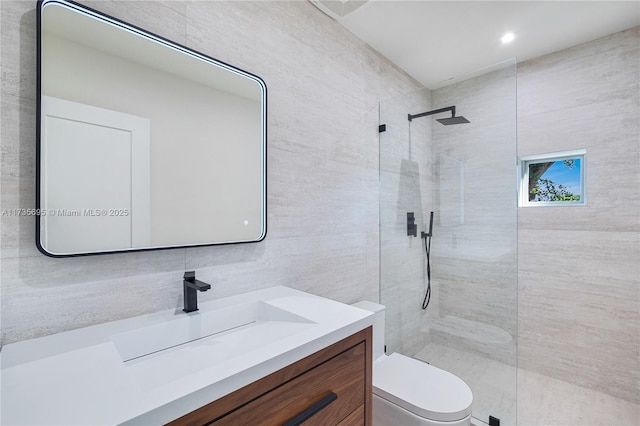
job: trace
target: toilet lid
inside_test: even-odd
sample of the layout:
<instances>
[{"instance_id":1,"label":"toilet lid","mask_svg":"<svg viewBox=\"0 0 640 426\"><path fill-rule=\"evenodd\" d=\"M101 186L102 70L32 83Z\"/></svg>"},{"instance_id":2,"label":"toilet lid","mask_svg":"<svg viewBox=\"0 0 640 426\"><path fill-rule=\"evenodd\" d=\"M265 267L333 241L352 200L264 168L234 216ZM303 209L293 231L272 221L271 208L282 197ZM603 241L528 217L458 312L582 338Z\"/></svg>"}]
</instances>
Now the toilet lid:
<instances>
[{"instance_id":1,"label":"toilet lid","mask_svg":"<svg viewBox=\"0 0 640 426\"><path fill-rule=\"evenodd\" d=\"M453 421L460 420L471 414L471 408L473 397L471 390L467 384L455 375L421 361L394 353L377 361L373 369L373 385L375 394L423 418L438 421Z\"/></svg>"}]
</instances>

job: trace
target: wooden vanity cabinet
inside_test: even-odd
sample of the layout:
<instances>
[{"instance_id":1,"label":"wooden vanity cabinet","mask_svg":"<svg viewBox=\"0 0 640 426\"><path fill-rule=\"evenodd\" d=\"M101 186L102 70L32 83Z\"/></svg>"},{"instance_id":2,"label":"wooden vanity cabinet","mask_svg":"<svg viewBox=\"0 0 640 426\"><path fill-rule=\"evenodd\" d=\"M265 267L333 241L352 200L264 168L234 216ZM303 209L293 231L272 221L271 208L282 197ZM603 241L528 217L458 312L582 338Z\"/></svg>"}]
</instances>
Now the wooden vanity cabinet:
<instances>
[{"instance_id":1,"label":"wooden vanity cabinet","mask_svg":"<svg viewBox=\"0 0 640 426\"><path fill-rule=\"evenodd\" d=\"M283 425L292 426L301 424L305 426L322 425L357 426L372 425L372 331L369 327L284 368L179 418L168 424L172 426L183 425L241 426L246 425Z\"/></svg>"}]
</instances>

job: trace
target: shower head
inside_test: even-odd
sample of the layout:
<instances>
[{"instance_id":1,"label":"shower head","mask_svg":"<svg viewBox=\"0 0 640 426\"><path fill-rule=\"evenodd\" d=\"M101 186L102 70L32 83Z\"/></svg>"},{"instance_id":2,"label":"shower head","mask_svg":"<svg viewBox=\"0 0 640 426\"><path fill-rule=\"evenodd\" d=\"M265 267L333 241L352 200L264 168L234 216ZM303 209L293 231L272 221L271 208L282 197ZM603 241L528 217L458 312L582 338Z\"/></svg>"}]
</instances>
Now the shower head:
<instances>
[{"instance_id":1,"label":"shower head","mask_svg":"<svg viewBox=\"0 0 640 426\"><path fill-rule=\"evenodd\" d=\"M423 113L413 115L411 114L408 115L408 120L411 122L413 119L436 114L451 111L451 117L443 119L437 119L437 121L444 125L449 125L469 123L471 122L462 116L456 116L456 106L451 106L449 107L443 108L425 112Z\"/></svg>"},{"instance_id":2,"label":"shower head","mask_svg":"<svg viewBox=\"0 0 640 426\"><path fill-rule=\"evenodd\" d=\"M439 122L444 125L453 125L466 123L470 123L471 122L464 117L462 116L453 116L453 117L441 119L435 119Z\"/></svg>"}]
</instances>

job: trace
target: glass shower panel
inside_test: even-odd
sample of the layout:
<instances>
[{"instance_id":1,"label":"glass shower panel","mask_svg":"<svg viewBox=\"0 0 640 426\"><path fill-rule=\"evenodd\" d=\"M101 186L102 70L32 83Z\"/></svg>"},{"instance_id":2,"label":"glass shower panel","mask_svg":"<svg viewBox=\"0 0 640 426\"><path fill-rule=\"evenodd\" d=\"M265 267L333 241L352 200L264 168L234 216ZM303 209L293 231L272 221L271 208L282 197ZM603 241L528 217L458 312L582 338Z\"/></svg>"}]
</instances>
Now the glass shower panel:
<instances>
[{"instance_id":1,"label":"glass shower panel","mask_svg":"<svg viewBox=\"0 0 640 426\"><path fill-rule=\"evenodd\" d=\"M380 124L386 124L386 131L380 134L380 249L381 303L387 306L387 353L398 352L423 360L459 376L470 386L474 394L473 417L488 423L490 415L500 419L502 425L516 425L517 256L516 125L516 73L515 60L498 65L487 71L436 89L422 91L380 103ZM429 211L435 211L431 255L431 302L426 310L421 309L427 282L425 244L419 233L428 227ZM448 113L418 118L408 123L407 114L414 114L455 105L457 115L464 115L471 123L444 126L435 119L450 117ZM417 237L406 236L406 212L414 208L418 228Z\"/></svg>"},{"instance_id":2,"label":"glass shower panel","mask_svg":"<svg viewBox=\"0 0 640 426\"><path fill-rule=\"evenodd\" d=\"M379 189L380 209L380 257L381 301L386 307L386 343L388 353L398 352L414 356L424 346L422 329L426 313L419 308L425 286L422 284L424 272L422 241L419 237L424 225L426 213L432 206L432 164L430 157L431 124L427 119L409 127L408 113L420 111L430 104L430 92L425 90L380 103L380 122L386 129L380 132L380 185ZM407 236L407 213L414 213L417 237Z\"/></svg>"}]
</instances>

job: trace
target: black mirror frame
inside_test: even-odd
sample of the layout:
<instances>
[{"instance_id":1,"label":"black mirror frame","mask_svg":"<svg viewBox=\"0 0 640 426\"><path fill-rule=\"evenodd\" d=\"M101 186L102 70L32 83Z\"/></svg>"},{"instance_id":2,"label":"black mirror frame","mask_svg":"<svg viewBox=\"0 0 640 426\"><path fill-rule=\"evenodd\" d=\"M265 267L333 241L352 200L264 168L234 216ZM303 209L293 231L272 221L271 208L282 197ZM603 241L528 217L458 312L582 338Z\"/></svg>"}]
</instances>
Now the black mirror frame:
<instances>
[{"instance_id":1,"label":"black mirror frame","mask_svg":"<svg viewBox=\"0 0 640 426\"><path fill-rule=\"evenodd\" d=\"M267 234L267 92L267 86L263 79L256 75L207 55L201 53L124 21L70 0L37 0L36 15L36 50L37 54L36 99L36 187L35 213L36 231L35 236L37 249L44 255L54 258L62 258L123 253L199 247L257 243L263 241ZM40 212L42 208L41 203L41 128L42 70L42 16L45 5L57 3L106 21L117 26L158 42L168 47L205 60L215 65L244 75L248 78L254 79L261 87L263 96L262 120L263 124L262 141L263 159L262 166L262 179L263 231L258 239L247 241L195 244L136 248L117 250L64 254L55 254L48 251L41 245L41 233Z\"/></svg>"}]
</instances>

